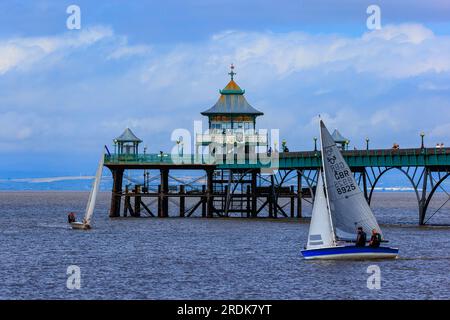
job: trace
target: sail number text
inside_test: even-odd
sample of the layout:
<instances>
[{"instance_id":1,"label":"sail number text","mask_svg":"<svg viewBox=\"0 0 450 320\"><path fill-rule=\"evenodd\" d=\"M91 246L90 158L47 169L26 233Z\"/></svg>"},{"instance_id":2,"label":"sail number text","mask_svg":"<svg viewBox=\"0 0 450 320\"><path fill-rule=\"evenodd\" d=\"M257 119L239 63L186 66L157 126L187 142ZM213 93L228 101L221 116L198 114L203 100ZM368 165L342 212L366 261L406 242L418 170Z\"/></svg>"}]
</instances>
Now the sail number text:
<instances>
[{"instance_id":1,"label":"sail number text","mask_svg":"<svg viewBox=\"0 0 450 320\"><path fill-rule=\"evenodd\" d=\"M337 194L340 195L352 192L352 191L356 190L356 187L351 176L351 172L345 167L344 163L340 161L336 163L337 159L336 156L332 154L332 150L328 148L327 153L326 159L334 173L334 184Z\"/></svg>"}]
</instances>

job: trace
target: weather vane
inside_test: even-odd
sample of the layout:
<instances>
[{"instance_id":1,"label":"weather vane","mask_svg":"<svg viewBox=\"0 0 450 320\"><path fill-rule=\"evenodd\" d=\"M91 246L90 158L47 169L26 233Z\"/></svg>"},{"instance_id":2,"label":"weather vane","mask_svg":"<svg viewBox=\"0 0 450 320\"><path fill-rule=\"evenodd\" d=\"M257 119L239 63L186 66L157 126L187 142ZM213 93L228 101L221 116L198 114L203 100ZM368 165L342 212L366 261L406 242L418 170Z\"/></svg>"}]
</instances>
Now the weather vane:
<instances>
[{"instance_id":1,"label":"weather vane","mask_svg":"<svg viewBox=\"0 0 450 320\"><path fill-rule=\"evenodd\" d=\"M227 73L231 76L231 80L233 80L235 74L236 75L235 71L234 73L234 67L233 62L230 67L231 70L230 73Z\"/></svg>"}]
</instances>

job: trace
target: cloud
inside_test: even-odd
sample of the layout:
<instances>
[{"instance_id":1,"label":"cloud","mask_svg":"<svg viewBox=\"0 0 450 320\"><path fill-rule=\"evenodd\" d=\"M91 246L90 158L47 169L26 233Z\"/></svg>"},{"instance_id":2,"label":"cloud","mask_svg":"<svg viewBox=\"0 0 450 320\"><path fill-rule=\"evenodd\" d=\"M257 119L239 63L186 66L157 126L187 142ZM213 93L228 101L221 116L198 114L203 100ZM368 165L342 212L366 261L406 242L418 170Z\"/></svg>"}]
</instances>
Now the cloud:
<instances>
[{"instance_id":1,"label":"cloud","mask_svg":"<svg viewBox=\"0 0 450 320\"><path fill-rule=\"evenodd\" d=\"M365 41L379 40L388 41L395 41L396 43L400 43L407 44L405 43L419 44L426 40L434 38L434 33L429 29L419 24L402 24L400 25L389 25L385 26L379 30L371 32L366 33L361 37Z\"/></svg>"},{"instance_id":2,"label":"cloud","mask_svg":"<svg viewBox=\"0 0 450 320\"><path fill-rule=\"evenodd\" d=\"M150 52L151 51L151 47L150 46L142 45L138 45L134 46L121 46L111 53L108 57L110 59L118 59L125 58L133 56L144 56Z\"/></svg>"},{"instance_id":3,"label":"cloud","mask_svg":"<svg viewBox=\"0 0 450 320\"><path fill-rule=\"evenodd\" d=\"M246 91L246 96L251 105L264 112L265 116L258 119L258 127L281 128L281 138L287 138L292 150L311 146L312 137L317 135L317 115L321 114L331 130L337 128L351 140L362 144L367 135L380 146L389 147L394 140L403 145L415 143L420 129L444 137L447 129L439 127L449 115L445 108L449 107L447 84L450 77L450 37L434 34L432 30L419 24L385 25L383 29L356 36L332 34L314 34L303 32L249 32L230 30L215 34L203 41L160 45L156 43L130 44L125 35L117 35L112 29L105 27L87 28L78 33L67 33L53 37L17 38L0 41L0 104L2 113L0 123L0 138L3 146L10 145L26 148L39 145L38 141L49 138L46 148L76 148L88 151L112 140L128 126L156 151L172 144L169 140L171 131L179 127L192 128L192 120L201 118L200 112L212 106L218 97L218 89L223 88L228 80L228 65L233 62L236 66L236 80ZM56 56L62 57L42 72L37 72L34 68ZM429 98L434 93L441 95L440 99Z\"/></svg>"},{"instance_id":4,"label":"cloud","mask_svg":"<svg viewBox=\"0 0 450 320\"><path fill-rule=\"evenodd\" d=\"M428 81L418 84L418 88L421 90L428 91L449 91L450 89L450 84L444 83L437 84L430 81Z\"/></svg>"},{"instance_id":5,"label":"cloud","mask_svg":"<svg viewBox=\"0 0 450 320\"><path fill-rule=\"evenodd\" d=\"M134 45L129 45L127 36L118 36L116 35L114 43L115 48L112 48L111 53L107 57L107 59L115 60L132 57L139 56L147 56L151 53L152 47L149 45L140 44Z\"/></svg>"},{"instance_id":6,"label":"cloud","mask_svg":"<svg viewBox=\"0 0 450 320\"><path fill-rule=\"evenodd\" d=\"M47 128L48 128L48 123L40 117L34 114L21 114L14 112L8 112L4 113L0 113L0 141L7 142L15 142L20 143L33 137L33 135L37 135Z\"/></svg>"},{"instance_id":7,"label":"cloud","mask_svg":"<svg viewBox=\"0 0 450 320\"><path fill-rule=\"evenodd\" d=\"M11 70L20 67L22 70L28 68L56 52L69 53L74 49L91 45L105 38L112 36L113 32L110 28L102 27L93 27L84 29L82 31L74 33L67 33L60 36L46 37L42 37L14 38L7 40L0 41L0 75L6 73Z\"/></svg>"},{"instance_id":8,"label":"cloud","mask_svg":"<svg viewBox=\"0 0 450 320\"><path fill-rule=\"evenodd\" d=\"M126 127L131 128L140 134L144 134L150 136L156 134L164 133L169 128L176 129L173 117L162 115L164 116L147 117L135 118L129 117L122 119L108 119L108 121L102 121L101 126L108 130L112 130L118 133L118 136Z\"/></svg>"},{"instance_id":9,"label":"cloud","mask_svg":"<svg viewBox=\"0 0 450 320\"><path fill-rule=\"evenodd\" d=\"M430 137L435 138L448 138L450 135L450 123L445 123L437 126L430 132Z\"/></svg>"},{"instance_id":10,"label":"cloud","mask_svg":"<svg viewBox=\"0 0 450 320\"><path fill-rule=\"evenodd\" d=\"M112 40L109 46L110 54L106 57L109 59L119 59L132 56L141 55L147 55L150 51L151 47L146 45L129 45L126 37L120 36L115 36L113 31L110 27L100 26L82 28L80 31L76 31L68 32L58 36L40 37L26 37L16 38L0 41L0 75L4 74L14 69L18 68L24 71L28 70L33 66L54 54L59 54L66 56L78 49L93 46L104 40L108 39Z\"/></svg>"},{"instance_id":11,"label":"cloud","mask_svg":"<svg viewBox=\"0 0 450 320\"><path fill-rule=\"evenodd\" d=\"M262 68L281 77L297 72L319 68L324 72L334 72L346 69L352 69L359 73L368 72L383 78L405 78L412 77L429 72L449 72L450 66L450 38L446 36L435 36L431 30L421 25L415 24L404 24L400 25L388 25L379 30L367 32L360 37L350 38L337 35L313 35L301 32L279 33L266 32L262 33L234 32L226 32L212 37L211 41L205 46L201 48L202 52L195 47L189 48L181 55L177 55L178 60L173 60L173 51L171 57L173 66L177 68L189 59L194 53L210 64L217 64L226 61L233 61L241 70ZM160 64L166 64L164 60Z\"/></svg>"}]
</instances>

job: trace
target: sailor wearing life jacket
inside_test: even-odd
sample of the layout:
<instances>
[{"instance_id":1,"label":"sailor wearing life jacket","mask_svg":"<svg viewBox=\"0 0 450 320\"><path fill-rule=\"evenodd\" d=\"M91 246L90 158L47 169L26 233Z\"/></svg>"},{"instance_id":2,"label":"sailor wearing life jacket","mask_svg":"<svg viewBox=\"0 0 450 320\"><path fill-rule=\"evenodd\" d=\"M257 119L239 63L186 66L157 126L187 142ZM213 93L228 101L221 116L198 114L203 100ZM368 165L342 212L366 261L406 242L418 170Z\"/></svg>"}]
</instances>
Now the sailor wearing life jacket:
<instances>
[{"instance_id":1,"label":"sailor wearing life jacket","mask_svg":"<svg viewBox=\"0 0 450 320\"><path fill-rule=\"evenodd\" d=\"M74 212L70 212L68 215L68 223L76 222L76 218Z\"/></svg>"}]
</instances>

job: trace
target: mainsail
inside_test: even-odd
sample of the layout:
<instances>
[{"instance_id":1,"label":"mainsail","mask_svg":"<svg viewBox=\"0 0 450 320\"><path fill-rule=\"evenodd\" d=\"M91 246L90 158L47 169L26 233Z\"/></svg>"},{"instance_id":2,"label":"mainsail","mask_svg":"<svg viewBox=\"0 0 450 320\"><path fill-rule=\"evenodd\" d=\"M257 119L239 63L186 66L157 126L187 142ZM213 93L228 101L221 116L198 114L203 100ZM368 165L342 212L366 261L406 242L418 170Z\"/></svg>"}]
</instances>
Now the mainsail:
<instances>
[{"instance_id":1,"label":"mainsail","mask_svg":"<svg viewBox=\"0 0 450 320\"><path fill-rule=\"evenodd\" d=\"M89 197L87 204L85 215L83 220L83 224L90 225L91 219L94 211L96 200L97 195L99 190L102 173L104 162L104 151L103 151L98 165L95 177Z\"/></svg>"},{"instance_id":2,"label":"mainsail","mask_svg":"<svg viewBox=\"0 0 450 320\"><path fill-rule=\"evenodd\" d=\"M315 196L310 225L307 245L307 249L316 249L320 248L331 247L335 245L335 241L328 207L327 202L325 195L324 189L324 185L322 177L322 173L323 172L319 171L319 176Z\"/></svg>"},{"instance_id":3,"label":"mainsail","mask_svg":"<svg viewBox=\"0 0 450 320\"><path fill-rule=\"evenodd\" d=\"M381 230L372 212L350 169L333 139L322 121L320 121L321 135L322 159L326 185L327 195L334 229L337 239L354 240L356 236L357 227L361 226L366 232L371 232L372 229L376 229L381 235Z\"/></svg>"}]
</instances>

